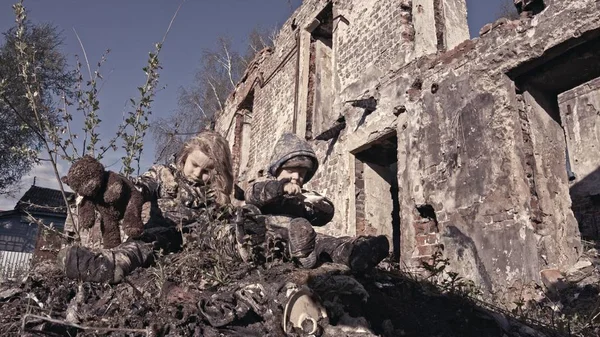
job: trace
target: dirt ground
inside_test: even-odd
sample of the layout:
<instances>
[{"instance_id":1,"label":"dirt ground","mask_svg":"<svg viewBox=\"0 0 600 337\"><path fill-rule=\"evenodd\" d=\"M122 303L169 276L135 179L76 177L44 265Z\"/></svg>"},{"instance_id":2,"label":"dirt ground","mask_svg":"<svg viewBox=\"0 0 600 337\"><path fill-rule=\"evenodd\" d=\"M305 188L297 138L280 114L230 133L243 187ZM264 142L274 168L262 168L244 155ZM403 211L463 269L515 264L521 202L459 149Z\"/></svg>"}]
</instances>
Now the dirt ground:
<instances>
[{"instance_id":1,"label":"dirt ground","mask_svg":"<svg viewBox=\"0 0 600 337\"><path fill-rule=\"evenodd\" d=\"M0 328L4 336L286 336L281 325L286 301L293 290L307 286L325 307L328 316L320 321L322 336L568 336L566 327L537 320L545 311L539 310L536 316L514 315L469 298L462 293L444 291L439 284L421 280L395 268L393 263L384 260L374 271L364 275L353 275L345 266L327 263L313 270L298 269L293 263L278 259L259 265L253 265L225 259L217 254L196 249L192 243L182 252L160 257L152 267L137 270L122 283L116 285L81 283L68 279L53 263L46 262L36 266L22 282L8 282L0 285ZM587 265L579 271L579 280L563 291L563 299L546 299L567 303L563 309L565 313L581 310L580 303L584 303L587 316L598 311L598 285L589 279L596 267ZM579 330L574 336L598 336L598 326L592 318L590 326ZM305 336L297 330L289 336ZM549 304L538 304L538 308L546 308ZM588 286L579 287L584 279Z\"/></svg>"}]
</instances>

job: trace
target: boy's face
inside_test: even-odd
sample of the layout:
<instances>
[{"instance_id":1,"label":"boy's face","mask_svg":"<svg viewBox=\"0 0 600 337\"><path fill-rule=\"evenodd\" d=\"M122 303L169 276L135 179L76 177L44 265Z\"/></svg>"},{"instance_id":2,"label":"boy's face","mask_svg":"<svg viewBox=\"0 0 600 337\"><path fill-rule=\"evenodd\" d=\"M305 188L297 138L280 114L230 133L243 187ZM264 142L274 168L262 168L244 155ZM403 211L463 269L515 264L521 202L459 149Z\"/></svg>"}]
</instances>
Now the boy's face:
<instances>
[{"instance_id":1,"label":"boy's face","mask_svg":"<svg viewBox=\"0 0 600 337\"><path fill-rule=\"evenodd\" d=\"M210 171L214 169L214 164L213 160L209 158L206 154L197 149L190 152L185 162L183 169L183 173L189 181L208 183L210 176Z\"/></svg>"},{"instance_id":2,"label":"boy's face","mask_svg":"<svg viewBox=\"0 0 600 337\"><path fill-rule=\"evenodd\" d=\"M296 183L299 187L303 185L304 178L307 172L307 169L303 167L287 167L285 168L280 169L279 173L277 176L277 180L288 179L290 179L292 183Z\"/></svg>"}]
</instances>

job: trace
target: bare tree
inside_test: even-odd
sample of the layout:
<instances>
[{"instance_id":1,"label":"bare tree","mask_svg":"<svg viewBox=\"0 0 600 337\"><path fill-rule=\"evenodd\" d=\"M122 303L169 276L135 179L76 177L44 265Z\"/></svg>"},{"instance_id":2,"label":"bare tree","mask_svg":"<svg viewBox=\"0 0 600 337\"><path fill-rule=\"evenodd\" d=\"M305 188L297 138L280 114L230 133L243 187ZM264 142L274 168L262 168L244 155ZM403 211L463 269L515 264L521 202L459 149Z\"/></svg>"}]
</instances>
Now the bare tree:
<instances>
[{"instance_id":1,"label":"bare tree","mask_svg":"<svg viewBox=\"0 0 600 337\"><path fill-rule=\"evenodd\" d=\"M244 58L247 63L251 61L258 52L265 48L274 46L275 39L278 32L276 28L267 29L260 27L255 27L250 33L248 37L248 49Z\"/></svg>"},{"instance_id":2,"label":"bare tree","mask_svg":"<svg viewBox=\"0 0 600 337\"><path fill-rule=\"evenodd\" d=\"M272 46L274 38L273 30L255 28L249 33L247 51L243 54L239 53L232 45L231 39L224 37L218 38L216 48L212 50L204 50L199 68L195 76L194 83L187 87L181 87L179 91L178 105L173 115L167 118L160 119L154 123L151 129L156 145L156 153L155 158L156 162L168 162L174 154L186 139L196 134L203 129L212 128L214 124L214 117L217 112L223 110L227 98L235 88L239 80L243 75L248 64L254 57L256 53L266 47Z\"/></svg>"},{"instance_id":3,"label":"bare tree","mask_svg":"<svg viewBox=\"0 0 600 337\"><path fill-rule=\"evenodd\" d=\"M185 88L181 87L179 90L178 107L174 114L166 118L161 118L153 124L151 131L157 147L157 151L155 155L156 161L160 161L165 163L169 161L171 155L175 153L185 141L189 137L195 134L206 125L210 125L211 121L211 117L206 113L204 105L204 99L197 88Z\"/></svg>"}]
</instances>

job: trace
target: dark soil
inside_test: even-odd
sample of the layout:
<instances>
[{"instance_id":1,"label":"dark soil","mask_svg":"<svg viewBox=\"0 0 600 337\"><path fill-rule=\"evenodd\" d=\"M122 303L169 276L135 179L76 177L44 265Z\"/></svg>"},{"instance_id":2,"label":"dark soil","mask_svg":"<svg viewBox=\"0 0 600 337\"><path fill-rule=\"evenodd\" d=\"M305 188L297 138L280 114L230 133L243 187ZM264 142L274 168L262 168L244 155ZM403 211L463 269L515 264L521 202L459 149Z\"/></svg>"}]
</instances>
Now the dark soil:
<instances>
[{"instance_id":1,"label":"dark soil","mask_svg":"<svg viewBox=\"0 0 600 337\"><path fill-rule=\"evenodd\" d=\"M37 265L21 283L15 282L0 285L0 328L4 336L285 336L281 322L288 291L295 286L306 285L316 293L327 310L328 317L320 322L323 327L322 335L337 336L560 336L550 329L525 325L503 312L493 311L461 294L442 292L435 286L388 267L394 264L384 261L379 268L366 275L352 275L346 267L333 264L325 264L313 270L298 269L294 264L280 260L273 261L257 266L220 258L214 253L194 249L192 244L182 252L163 256L152 267L138 270L128 277L128 281L117 285L81 283L68 279L52 264L47 262ZM251 304L241 301L235 292L248 287L263 287L264 293Z\"/></svg>"}]
</instances>

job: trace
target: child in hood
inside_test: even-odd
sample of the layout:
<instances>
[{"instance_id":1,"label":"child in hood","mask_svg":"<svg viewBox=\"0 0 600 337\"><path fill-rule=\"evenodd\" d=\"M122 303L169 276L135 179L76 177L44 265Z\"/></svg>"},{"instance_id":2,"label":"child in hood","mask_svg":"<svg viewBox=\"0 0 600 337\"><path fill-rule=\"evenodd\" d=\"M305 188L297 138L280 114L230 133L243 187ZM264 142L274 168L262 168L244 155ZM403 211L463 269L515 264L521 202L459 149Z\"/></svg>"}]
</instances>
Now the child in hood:
<instances>
[{"instance_id":1,"label":"child in hood","mask_svg":"<svg viewBox=\"0 0 600 337\"><path fill-rule=\"evenodd\" d=\"M291 133L286 133L281 136L274 148L269 169L270 179L251 184L245 194L246 203L257 206L266 217L268 227L271 231L280 233L283 238L287 238L290 255L306 268L311 268L317 265L321 258L328 256L333 262L348 265L352 270L361 272L371 269L389 254L389 243L386 236L333 237L315 232L313 226L323 226L330 222L334 214L334 207L330 200L316 193L303 189L303 185L309 181L317 171L319 164L315 153L308 142Z\"/></svg>"}]
</instances>

